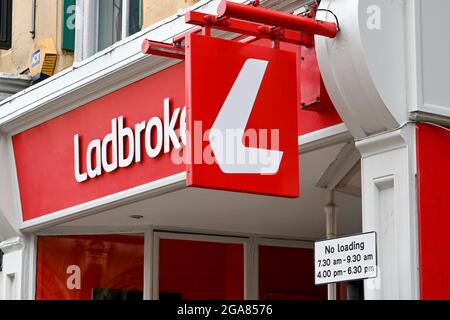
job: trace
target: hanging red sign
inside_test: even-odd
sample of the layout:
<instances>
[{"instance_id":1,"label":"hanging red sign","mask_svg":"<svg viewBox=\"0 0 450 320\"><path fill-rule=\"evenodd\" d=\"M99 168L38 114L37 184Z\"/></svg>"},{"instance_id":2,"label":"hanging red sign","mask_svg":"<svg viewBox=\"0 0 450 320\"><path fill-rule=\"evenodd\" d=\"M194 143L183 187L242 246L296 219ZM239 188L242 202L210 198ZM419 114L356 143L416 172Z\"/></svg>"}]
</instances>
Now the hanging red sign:
<instances>
[{"instance_id":1,"label":"hanging red sign","mask_svg":"<svg viewBox=\"0 0 450 320\"><path fill-rule=\"evenodd\" d=\"M299 191L297 121L297 94L296 55L292 52L194 34L189 34L186 38L186 74L189 142L188 147L188 186L290 197L298 197Z\"/></svg>"}]
</instances>

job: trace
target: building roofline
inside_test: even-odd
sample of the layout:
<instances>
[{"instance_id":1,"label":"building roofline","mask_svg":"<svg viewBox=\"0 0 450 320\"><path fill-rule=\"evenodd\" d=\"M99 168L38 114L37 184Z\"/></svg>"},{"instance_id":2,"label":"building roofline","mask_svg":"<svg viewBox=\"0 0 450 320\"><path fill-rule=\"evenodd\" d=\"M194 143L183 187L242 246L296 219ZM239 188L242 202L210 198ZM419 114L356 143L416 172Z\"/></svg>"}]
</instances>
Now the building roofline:
<instances>
[{"instance_id":1,"label":"building roofline","mask_svg":"<svg viewBox=\"0 0 450 320\"><path fill-rule=\"evenodd\" d=\"M144 39L151 39L157 41L170 42L174 36L194 28L195 27L184 22L184 13L192 9L211 14L215 14L220 0L201 0L193 6L179 10L178 13L142 30L134 35L126 38L82 61L37 84L25 89L10 97L0 102L0 132L12 135L25 130L78 107L127 85L151 75L179 62L178 60L164 58L152 55L146 55L141 52L141 45ZM262 5L282 11L291 11L301 6L304 1L300 0L265 0ZM235 2L246 3L248 0L235 0ZM220 36L224 36L223 32Z\"/></svg>"},{"instance_id":2,"label":"building roofline","mask_svg":"<svg viewBox=\"0 0 450 320\"><path fill-rule=\"evenodd\" d=\"M68 97L73 94L77 96L75 100L87 102L85 98L92 100L97 97L93 92L92 84L110 79L111 84L116 84L112 90L100 87L97 93L101 96L161 70L176 63L178 61L169 61L160 57L144 55L140 50L142 41L148 38L154 40L167 42L171 40L173 36L193 28L193 26L184 23L184 13L188 10L194 9L213 14L220 0L202 0L193 6L186 9L181 9L178 13L144 29L136 34L126 38L80 62L75 62L72 66L41 82L25 89L11 96L0 102L0 131L6 133L12 133L17 130L26 129L28 123L32 126L41 119L45 119L53 114L57 116L59 112L53 113L58 109L66 112L80 105L61 106L61 99L67 100L69 104L73 100ZM134 70L133 74L127 70Z\"/></svg>"}]
</instances>

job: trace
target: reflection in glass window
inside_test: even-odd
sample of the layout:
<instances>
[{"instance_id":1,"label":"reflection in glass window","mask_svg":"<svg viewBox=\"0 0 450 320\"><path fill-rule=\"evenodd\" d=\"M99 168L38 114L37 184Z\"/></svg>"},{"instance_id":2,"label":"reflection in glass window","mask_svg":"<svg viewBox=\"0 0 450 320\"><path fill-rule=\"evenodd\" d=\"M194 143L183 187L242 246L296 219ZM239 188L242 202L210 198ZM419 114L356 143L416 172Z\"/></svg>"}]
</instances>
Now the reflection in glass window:
<instances>
[{"instance_id":1,"label":"reflection in glass window","mask_svg":"<svg viewBox=\"0 0 450 320\"><path fill-rule=\"evenodd\" d=\"M141 30L142 26L142 6L141 4L142 0L128 0L129 2L129 14L128 35L132 35Z\"/></svg>"},{"instance_id":2,"label":"reflection in glass window","mask_svg":"<svg viewBox=\"0 0 450 320\"><path fill-rule=\"evenodd\" d=\"M221 243L197 241L168 239L161 239L159 251L159 299L172 301L187 300L242 300L244 296L244 249L242 244L232 243Z\"/></svg>"},{"instance_id":3,"label":"reflection in glass window","mask_svg":"<svg viewBox=\"0 0 450 320\"><path fill-rule=\"evenodd\" d=\"M98 19L99 26L98 39L98 50L100 51L118 41L122 39L122 0L99 0Z\"/></svg>"},{"instance_id":4,"label":"reflection in glass window","mask_svg":"<svg viewBox=\"0 0 450 320\"><path fill-rule=\"evenodd\" d=\"M314 253L312 249L287 247L265 246L259 246L259 299L264 300L327 300L327 286L315 286L314 281Z\"/></svg>"},{"instance_id":5,"label":"reflection in glass window","mask_svg":"<svg viewBox=\"0 0 450 320\"><path fill-rule=\"evenodd\" d=\"M98 0L98 52L110 46L120 40L141 30L142 24L142 0ZM127 24L126 28L122 28L123 18L124 13L126 17ZM124 9L128 7L128 11Z\"/></svg>"},{"instance_id":6,"label":"reflection in glass window","mask_svg":"<svg viewBox=\"0 0 450 320\"><path fill-rule=\"evenodd\" d=\"M67 300L141 300L143 296L144 244L144 235L90 235L88 236L47 236L38 238L36 293L36 299Z\"/></svg>"}]
</instances>

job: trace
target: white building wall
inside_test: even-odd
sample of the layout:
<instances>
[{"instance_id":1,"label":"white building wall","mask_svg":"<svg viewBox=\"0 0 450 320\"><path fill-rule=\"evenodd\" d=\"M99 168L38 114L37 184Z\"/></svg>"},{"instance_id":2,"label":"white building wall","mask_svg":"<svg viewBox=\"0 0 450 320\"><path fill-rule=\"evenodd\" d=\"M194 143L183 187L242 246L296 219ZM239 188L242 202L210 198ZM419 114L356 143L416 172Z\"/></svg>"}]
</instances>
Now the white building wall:
<instances>
[{"instance_id":1,"label":"white building wall","mask_svg":"<svg viewBox=\"0 0 450 320\"><path fill-rule=\"evenodd\" d=\"M7 300L18 300L22 299L22 282L24 262L23 259L24 247L21 237L16 237L0 243L0 249L5 253L3 259L3 270L1 274L1 279L0 294L2 299Z\"/></svg>"},{"instance_id":2,"label":"white building wall","mask_svg":"<svg viewBox=\"0 0 450 320\"><path fill-rule=\"evenodd\" d=\"M383 134L356 142L356 145L362 155L363 232L376 231L378 239L378 278L365 281L365 298L370 300L389 299L419 299L418 223L416 186L415 135L415 125L411 124L403 129Z\"/></svg>"},{"instance_id":3,"label":"white building wall","mask_svg":"<svg viewBox=\"0 0 450 320\"><path fill-rule=\"evenodd\" d=\"M411 76L413 80L411 84L415 90L415 94L412 102L409 109L413 112L419 111L447 117L450 117L450 79L450 60L449 56L450 48L450 40L448 36L448 13L450 10L450 1L446 0L409 0L407 3L411 12L410 19L410 29L411 45L409 49L412 55Z\"/></svg>"}]
</instances>

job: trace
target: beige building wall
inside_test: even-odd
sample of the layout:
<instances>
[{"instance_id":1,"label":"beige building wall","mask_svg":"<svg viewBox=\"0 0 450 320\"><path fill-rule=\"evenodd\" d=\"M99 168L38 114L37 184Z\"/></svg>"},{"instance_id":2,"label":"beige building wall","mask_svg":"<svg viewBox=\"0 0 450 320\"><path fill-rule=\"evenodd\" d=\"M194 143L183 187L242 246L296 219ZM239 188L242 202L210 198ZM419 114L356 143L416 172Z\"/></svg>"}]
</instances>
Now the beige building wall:
<instances>
[{"instance_id":1,"label":"beige building wall","mask_svg":"<svg viewBox=\"0 0 450 320\"><path fill-rule=\"evenodd\" d=\"M32 39L32 35L30 32L32 29L32 0L13 1L12 36L12 48L8 50L0 50L0 72L6 72L18 74L26 72L30 63L34 41L45 38L51 38L58 52L58 57L55 72L56 73L72 65L73 61L73 53L61 50L62 34L61 30L62 26L62 0L36 0L36 32L35 39Z\"/></svg>"},{"instance_id":2,"label":"beige building wall","mask_svg":"<svg viewBox=\"0 0 450 320\"><path fill-rule=\"evenodd\" d=\"M193 5L200 0L143 0L143 28L147 27L176 13L180 8L184 8Z\"/></svg>"},{"instance_id":3,"label":"beige building wall","mask_svg":"<svg viewBox=\"0 0 450 320\"><path fill-rule=\"evenodd\" d=\"M0 50L0 72L5 72L17 74L26 73L29 67L34 43L38 39L51 38L58 52L58 56L55 74L73 64L73 53L61 50L62 36L62 0L36 0L36 33L34 41L31 32L32 28L32 0L13 0L12 39L12 48L9 50ZM180 8L184 8L192 5L200 0L142 0L142 18L143 28L147 27L167 17L177 13Z\"/></svg>"}]
</instances>

